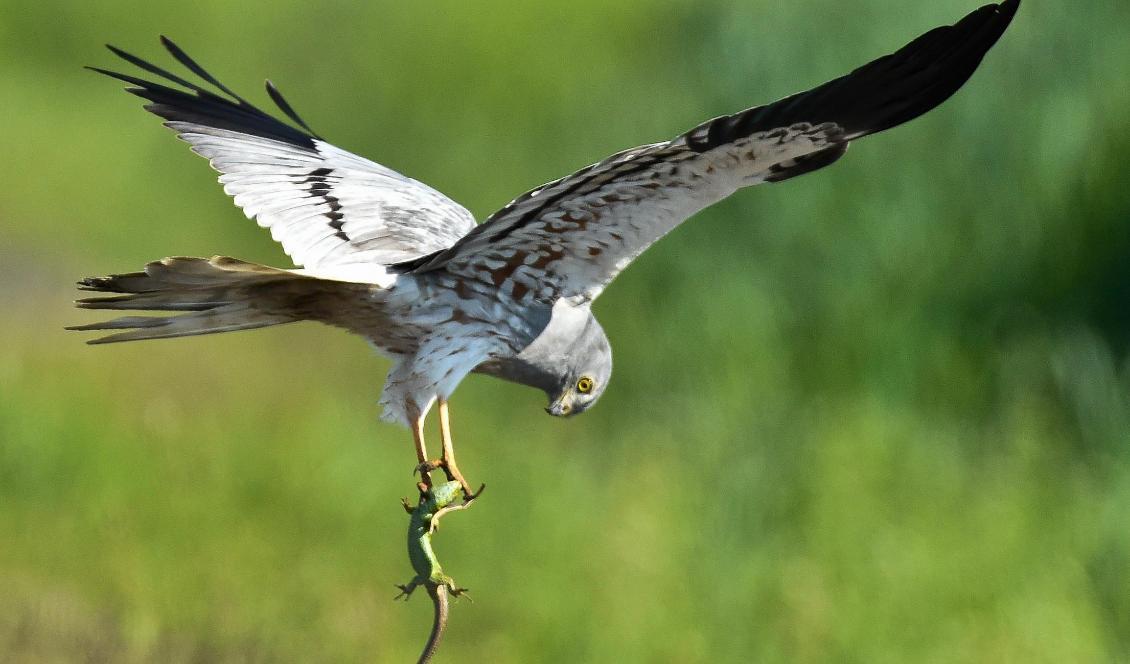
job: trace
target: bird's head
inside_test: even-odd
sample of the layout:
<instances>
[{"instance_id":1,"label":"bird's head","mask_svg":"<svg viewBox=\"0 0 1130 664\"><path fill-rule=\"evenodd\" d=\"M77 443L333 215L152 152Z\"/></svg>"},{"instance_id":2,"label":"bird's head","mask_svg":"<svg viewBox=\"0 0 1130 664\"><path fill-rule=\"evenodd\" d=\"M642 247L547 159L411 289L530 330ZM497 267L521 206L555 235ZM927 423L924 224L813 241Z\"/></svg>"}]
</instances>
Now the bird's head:
<instances>
[{"instance_id":1,"label":"bird's head","mask_svg":"<svg viewBox=\"0 0 1130 664\"><path fill-rule=\"evenodd\" d=\"M543 390L550 401L545 410L552 415L562 417L576 415L590 408L602 395L610 380L612 369L611 346L600 325L587 309L562 306L539 336L518 355L491 361L477 367L475 371Z\"/></svg>"},{"instance_id":2,"label":"bird's head","mask_svg":"<svg viewBox=\"0 0 1130 664\"><path fill-rule=\"evenodd\" d=\"M598 400L606 388L610 379L612 367L611 348L603 332L593 319L592 331L584 334L578 339L571 352L566 355L564 365L555 388L547 391L549 402L545 412L555 416L564 417L575 415L585 411Z\"/></svg>"}]
</instances>

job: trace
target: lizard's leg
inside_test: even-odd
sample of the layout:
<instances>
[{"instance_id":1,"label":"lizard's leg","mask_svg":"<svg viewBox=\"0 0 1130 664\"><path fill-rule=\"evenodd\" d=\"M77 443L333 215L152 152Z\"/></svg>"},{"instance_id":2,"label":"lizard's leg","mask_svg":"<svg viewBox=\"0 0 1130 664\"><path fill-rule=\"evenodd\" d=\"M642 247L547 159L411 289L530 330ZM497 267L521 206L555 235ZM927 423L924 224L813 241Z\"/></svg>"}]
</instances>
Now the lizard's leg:
<instances>
[{"instance_id":1,"label":"lizard's leg","mask_svg":"<svg viewBox=\"0 0 1130 664\"><path fill-rule=\"evenodd\" d=\"M448 403L446 399L440 398L438 402L441 442L442 447L441 464L449 479L460 483L463 490L465 502L469 502L479 495L485 486L481 486L478 491L472 491L470 486L459 470L456 462L451 430Z\"/></svg>"},{"instance_id":2,"label":"lizard's leg","mask_svg":"<svg viewBox=\"0 0 1130 664\"><path fill-rule=\"evenodd\" d=\"M425 482L422 481L417 483L417 487L419 494L419 501L424 501L427 497L426 495L430 488ZM402 496L401 503L407 513L412 514L415 512L417 506L414 506L409 503L407 498L403 497ZM418 466L416 470L420 470Z\"/></svg>"},{"instance_id":3,"label":"lizard's leg","mask_svg":"<svg viewBox=\"0 0 1130 664\"><path fill-rule=\"evenodd\" d=\"M418 586L421 585L421 581L417 578L415 578L407 584L402 585L398 584L395 585L396 588L400 589L401 593L394 597L394 601L403 597L407 600Z\"/></svg>"},{"instance_id":4,"label":"lizard's leg","mask_svg":"<svg viewBox=\"0 0 1130 664\"><path fill-rule=\"evenodd\" d=\"M464 509L470 505L470 500L466 500L462 503L448 505L438 510L434 513L429 521L429 525L428 534L434 534L438 529L439 521L441 517L450 512ZM481 494L482 488L479 491ZM476 494L472 499L478 495Z\"/></svg>"}]
</instances>

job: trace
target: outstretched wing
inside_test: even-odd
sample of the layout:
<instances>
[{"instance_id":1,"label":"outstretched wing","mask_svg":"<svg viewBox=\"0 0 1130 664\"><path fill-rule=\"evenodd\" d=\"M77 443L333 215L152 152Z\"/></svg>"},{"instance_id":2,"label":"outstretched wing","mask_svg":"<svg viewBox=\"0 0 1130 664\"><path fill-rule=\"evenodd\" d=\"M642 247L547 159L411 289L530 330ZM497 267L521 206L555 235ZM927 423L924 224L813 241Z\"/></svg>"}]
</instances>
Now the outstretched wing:
<instances>
[{"instance_id":1,"label":"outstretched wing","mask_svg":"<svg viewBox=\"0 0 1130 664\"><path fill-rule=\"evenodd\" d=\"M151 102L144 108L165 119L165 123L221 173L219 180L245 213L271 232L298 266L305 266L311 273L331 273L342 266L389 264L408 260L446 248L475 227L474 218L466 209L422 183L324 141L309 129L269 80L266 84L267 92L281 111L300 127L288 125L247 102L210 75L170 40L161 36L162 44L182 65L219 91L220 95L110 45L111 52L165 81L164 84L98 68L91 69L131 84L128 91Z\"/></svg>"},{"instance_id":2,"label":"outstretched wing","mask_svg":"<svg viewBox=\"0 0 1130 664\"><path fill-rule=\"evenodd\" d=\"M550 302L563 297L592 299L641 252L688 217L745 186L788 179L827 166L843 155L850 140L888 129L926 113L952 95L969 79L990 47L998 40L1017 10L1019 0L1008 0L976 10L954 25L932 30L895 52L815 89L763 106L711 120L670 141L630 149L518 197L450 248L394 267L402 271L446 270L466 278L487 281L516 298Z\"/></svg>"}]
</instances>

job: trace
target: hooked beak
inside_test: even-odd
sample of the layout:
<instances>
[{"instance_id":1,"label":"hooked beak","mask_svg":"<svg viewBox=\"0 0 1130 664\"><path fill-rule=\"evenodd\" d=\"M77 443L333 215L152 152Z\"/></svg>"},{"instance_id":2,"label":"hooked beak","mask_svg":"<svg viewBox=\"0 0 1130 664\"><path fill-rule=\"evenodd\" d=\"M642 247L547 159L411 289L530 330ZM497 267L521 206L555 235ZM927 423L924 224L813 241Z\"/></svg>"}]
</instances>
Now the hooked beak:
<instances>
[{"instance_id":1,"label":"hooked beak","mask_svg":"<svg viewBox=\"0 0 1130 664\"><path fill-rule=\"evenodd\" d=\"M560 395L557 399L551 402L546 408L546 412L553 416L562 417L567 416L572 413L572 408L571 404L572 398L570 391L566 391Z\"/></svg>"}]
</instances>

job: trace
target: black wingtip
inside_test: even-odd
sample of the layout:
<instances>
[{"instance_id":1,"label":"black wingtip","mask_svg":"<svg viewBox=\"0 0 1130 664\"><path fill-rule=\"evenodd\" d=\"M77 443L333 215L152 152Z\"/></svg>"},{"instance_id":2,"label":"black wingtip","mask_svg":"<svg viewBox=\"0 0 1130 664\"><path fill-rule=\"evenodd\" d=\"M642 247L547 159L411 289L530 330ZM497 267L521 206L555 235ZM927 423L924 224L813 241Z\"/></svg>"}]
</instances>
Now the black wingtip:
<instances>
[{"instance_id":1,"label":"black wingtip","mask_svg":"<svg viewBox=\"0 0 1130 664\"><path fill-rule=\"evenodd\" d=\"M998 5L998 13L1002 15L1007 25L1012 19L1018 11L1020 4L1020 0L1006 0Z\"/></svg>"},{"instance_id":2,"label":"black wingtip","mask_svg":"<svg viewBox=\"0 0 1130 664\"><path fill-rule=\"evenodd\" d=\"M111 44L107 43L105 47L114 54L124 59L128 59L132 56L123 50Z\"/></svg>"},{"instance_id":3,"label":"black wingtip","mask_svg":"<svg viewBox=\"0 0 1130 664\"><path fill-rule=\"evenodd\" d=\"M119 80L124 82L136 84L136 80L130 80L133 78L115 71L93 66L84 66L84 69Z\"/></svg>"},{"instance_id":4,"label":"black wingtip","mask_svg":"<svg viewBox=\"0 0 1130 664\"><path fill-rule=\"evenodd\" d=\"M225 94L227 98L186 78L159 67L110 44L105 45L114 55L155 76L158 82L98 67L88 66L87 69L129 84L127 91L150 101L145 108L168 121L188 122L246 133L313 149L313 139L320 139L276 90L268 89L268 93L278 106L299 128L290 125L264 112L236 94L204 69L171 39L162 33L158 40L176 60L206 83ZM174 84L188 90L171 87L167 84Z\"/></svg>"},{"instance_id":5,"label":"black wingtip","mask_svg":"<svg viewBox=\"0 0 1130 664\"><path fill-rule=\"evenodd\" d=\"M189 70L213 86L237 101L241 105L248 108L254 108L251 104L223 84L208 72L170 39L162 34L160 40L162 44L171 55Z\"/></svg>"},{"instance_id":6,"label":"black wingtip","mask_svg":"<svg viewBox=\"0 0 1130 664\"><path fill-rule=\"evenodd\" d=\"M266 91L279 109L293 121L308 132L317 139L322 140L297 113L290 105L270 79L265 80Z\"/></svg>"},{"instance_id":7,"label":"black wingtip","mask_svg":"<svg viewBox=\"0 0 1130 664\"><path fill-rule=\"evenodd\" d=\"M686 133L689 147L697 151L705 151L761 131L767 131L800 123L816 124L831 122L843 127L849 140L884 131L920 116L941 104L960 89L978 68L983 58L1007 29L1019 7L1020 0L1005 0L999 4L987 4L969 13L955 23L928 31L896 51L872 61L839 78L812 89L766 105L708 121Z\"/></svg>"},{"instance_id":8,"label":"black wingtip","mask_svg":"<svg viewBox=\"0 0 1130 664\"><path fill-rule=\"evenodd\" d=\"M175 56L177 52L183 53L183 51L172 39L162 33L159 37L160 42L164 48Z\"/></svg>"}]
</instances>

